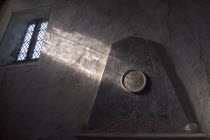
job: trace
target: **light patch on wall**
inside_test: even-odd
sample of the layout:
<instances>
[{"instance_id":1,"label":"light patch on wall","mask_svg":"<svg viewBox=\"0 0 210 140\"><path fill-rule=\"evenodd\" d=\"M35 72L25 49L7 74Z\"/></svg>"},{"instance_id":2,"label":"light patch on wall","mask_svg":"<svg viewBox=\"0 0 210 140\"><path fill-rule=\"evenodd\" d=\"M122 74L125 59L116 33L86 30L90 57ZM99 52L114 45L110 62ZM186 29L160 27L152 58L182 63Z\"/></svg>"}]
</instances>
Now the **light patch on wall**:
<instances>
[{"instance_id":1,"label":"light patch on wall","mask_svg":"<svg viewBox=\"0 0 210 140\"><path fill-rule=\"evenodd\" d=\"M42 53L46 55L52 59L52 60L60 63L83 74L84 74L92 79L97 80L99 81L101 77L106 63L110 48L107 45L100 41L86 35L81 34L77 32L67 32L57 28L53 28L51 32L47 33L45 42Z\"/></svg>"}]
</instances>

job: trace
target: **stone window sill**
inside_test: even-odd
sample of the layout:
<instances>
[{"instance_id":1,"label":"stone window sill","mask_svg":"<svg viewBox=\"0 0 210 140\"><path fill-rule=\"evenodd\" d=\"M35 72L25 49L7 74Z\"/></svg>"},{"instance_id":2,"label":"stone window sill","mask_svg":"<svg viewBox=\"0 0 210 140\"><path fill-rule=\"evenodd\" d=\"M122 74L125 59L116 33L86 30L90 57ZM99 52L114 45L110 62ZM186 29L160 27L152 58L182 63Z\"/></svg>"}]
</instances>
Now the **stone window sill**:
<instances>
[{"instance_id":1,"label":"stone window sill","mask_svg":"<svg viewBox=\"0 0 210 140\"><path fill-rule=\"evenodd\" d=\"M14 68L15 66L15 68L19 67L30 66L35 66L39 64L39 60L38 62L39 59L33 59L35 60L31 60L19 61L13 62L13 63L2 66L0 66L0 69L7 68Z\"/></svg>"}]
</instances>

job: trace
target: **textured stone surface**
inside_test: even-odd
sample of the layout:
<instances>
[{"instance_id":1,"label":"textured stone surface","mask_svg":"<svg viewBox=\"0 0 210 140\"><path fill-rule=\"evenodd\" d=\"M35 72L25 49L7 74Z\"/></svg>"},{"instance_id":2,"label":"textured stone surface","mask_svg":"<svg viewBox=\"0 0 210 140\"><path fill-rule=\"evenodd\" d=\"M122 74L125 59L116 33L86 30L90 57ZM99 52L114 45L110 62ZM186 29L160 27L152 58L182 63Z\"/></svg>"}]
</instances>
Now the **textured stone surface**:
<instances>
[{"instance_id":1,"label":"textured stone surface","mask_svg":"<svg viewBox=\"0 0 210 140\"><path fill-rule=\"evenodd\" d=\"M163 122L172 128L181 129L189 123L184 112L183 111L175 92L161 63L159 58L154 50L155 46L156 47L154 43L150 41L135 37L130 37L123 40L118 41L112 45L103 76L101 82L97 95L96 99L90 119L90 128L102 128L106 126L111 122L118 119L128 117L131 113L135 111L141 113L142 116L150 117L158 121ZM148 90L144 91L144 93L140 95L132 95L123 89L121 85L121 78L125 70L135 69L144 72L149 78L151 84Z\"/></svg>"},{"instance_id":2,"label":"textured stone surface","mask_svg":"<svg viewBox=\"0 0 210 140\"><path fill-rule=\"evenodd\" d=\"M38 63L26 64L0 68L0 132L3 140L12 139L25 139L30 140L40 138L44 139L61 140L73 139L72 135L76 132L81 131L88 122L89 117L103 72L112 42L131 36L136 36L154 41L160 44L157 48L164 67L170 79L189 121L192 122L197 122L203 132L210 134L210 91L209 81L210 61L210 50L209 46L210 42L210 15L210 2L207 0L187 0L183 1L167 0L78 0L58 0L53 3L49 0L14 0L4 8L4 16L0 16L0 39L6 28L12 13L22 10L47 6L52 7L47 37L43 49L41 58ZM5 52L0 52L1 56Z\"/></svg>"}]
</instances>

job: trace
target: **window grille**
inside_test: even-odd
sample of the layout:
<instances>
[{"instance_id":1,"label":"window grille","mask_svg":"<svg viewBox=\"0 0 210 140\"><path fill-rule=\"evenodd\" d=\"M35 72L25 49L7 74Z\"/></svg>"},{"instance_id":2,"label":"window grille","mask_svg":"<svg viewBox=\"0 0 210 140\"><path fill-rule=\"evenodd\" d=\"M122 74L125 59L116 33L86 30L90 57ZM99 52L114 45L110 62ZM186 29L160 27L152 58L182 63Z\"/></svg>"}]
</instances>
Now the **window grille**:
<instances>
[{"instance_id":1,"label":"window grille","mask_svg":"<svg viewBox=\"0 0 210 140\"><path fill-rule=\"evenodd\" d=\"M41 51L42 46L46 32L48 24L48 21L45 21L41 20L31 24L30 23L25 34L22 45L21 45L19 53L17 59L17 61L21 61L33 59L38 59L40 57Z\"/></svg>"},{"instance_id":2,"label":"window grille","mask_svg":"<svg viewBox=\"0 0 210 140\"><path fill-rule=\"evenodd\" d=\"M38 35L35 46L33 53L32 59L36 59L40 57L42 44L44 40L44 38L48 24L48 22L42 22L41 25Z\"/></svg>"},{"instance_id":3,"label":"window grille","mask_svg":"<svg viewBox=\"0 0 210 140\"><path fill-rule=\"evenodd\" d=\"M30 26L29 24L27 31L25 35L24 40L21 47L18 57L18 59L16 60L21 61L26 59L26 54L27 56L28 51L32 36L34 32L35 24L31 24Z\"/></svg>"}]
</instances>

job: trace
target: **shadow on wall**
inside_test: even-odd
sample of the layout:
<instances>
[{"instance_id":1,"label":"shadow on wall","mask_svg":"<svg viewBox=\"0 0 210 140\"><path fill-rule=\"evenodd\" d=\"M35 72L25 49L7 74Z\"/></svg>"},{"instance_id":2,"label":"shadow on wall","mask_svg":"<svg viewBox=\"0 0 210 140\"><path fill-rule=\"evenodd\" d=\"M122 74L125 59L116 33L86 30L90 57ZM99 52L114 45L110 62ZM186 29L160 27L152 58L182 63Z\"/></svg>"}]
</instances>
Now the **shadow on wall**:
<instances>
[{"instance_id":1,"label":"shadow on wall","mask_svg":"<svg viewBox=\"0 0 210 140\"><path fill-rule=\"evenodd\" d=\"M0 100L1 98L0 107L0 118L2 127L1 138L6 140L13 139L39 139L37 138L46 139L64 139L66 138L73 139L73 134L81 130L87 124L92 105L94 101L96 90L98 86L98 80L91 77L92 75L87 73L80 69L76 63L70 66L63 64L44 54L43 53L39 65L19 66L11 68L7 67L4 71L3 77L1 77L0 89L1 91Z\"/></svg>"},{"instance_id":2,"label":"shadow on wall","mask_svg":"<svg viewBox=\"0 0 210 140\"><path fill-rule=\"evenodd\" d=\"M89 36L105 43L111 44L111 42L121 39L128 36L128 34L133 34L133 32L136 32L137 28L132 28L133 24L138 24L138 19L136 15L138 15L138 17L145 16L144 14L147 14L146 10L142 7L138 0L131 0L133 1L125 0L104 0L100 1L94 0L90 2L88 1L73 1L75 0L71 1L69 5L61 8L56 8L52 13L51 19L54 27L64 31L68 31L69 33L73 32L77 32L87 36ZM144 26L138 27L138 31L139 30ZM145 11L139 13L139 9L140 11Z\"/></svg>"},{"instance_id":3,"label":"shadow on wall","mask_svg":"<svg viewBox=\"0 0 210 140\"><path fill-rule=\"evenodd\" d=\"M193 105L191 101L190 100L189 96L185 87L182 81L177 74L173 61L169 55L168 55L166 50L165 47L160 44L156 43L155 42L156 46L155 49L161 60L161 62L170 80L178 98L187 117L190 123L195 123L199 126L198 120L196 118L195 114L195 110L193 109Z\"/></svg>"}]
</instances>

